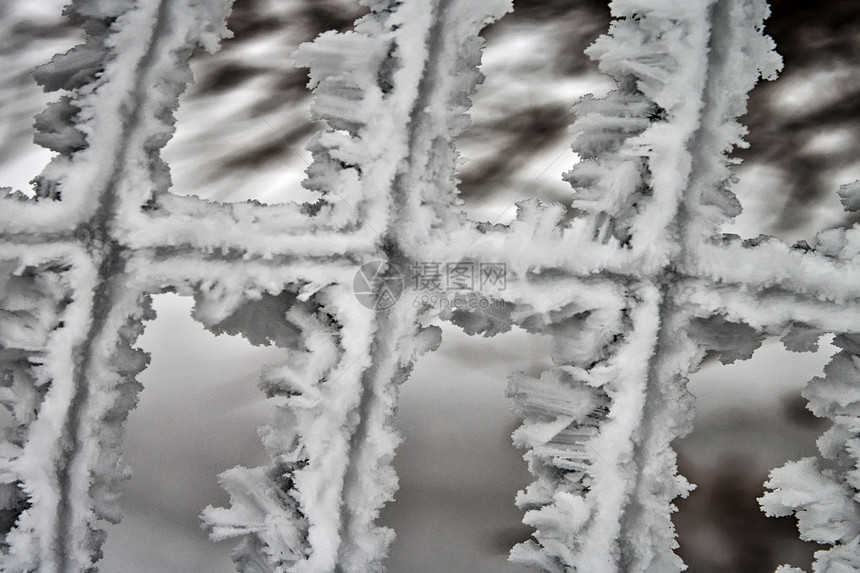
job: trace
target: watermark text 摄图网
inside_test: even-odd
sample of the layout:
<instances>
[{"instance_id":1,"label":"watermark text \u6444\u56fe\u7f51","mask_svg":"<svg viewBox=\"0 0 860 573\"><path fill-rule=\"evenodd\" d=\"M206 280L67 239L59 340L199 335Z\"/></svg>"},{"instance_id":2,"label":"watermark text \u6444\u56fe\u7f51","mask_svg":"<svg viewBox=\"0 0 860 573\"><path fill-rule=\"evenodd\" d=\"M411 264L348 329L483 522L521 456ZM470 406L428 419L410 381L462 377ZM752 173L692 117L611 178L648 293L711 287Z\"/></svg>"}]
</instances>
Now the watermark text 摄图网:
<instances>
[{"instance_id":1,"label":"watermark text \u6444\u56fe\u7f51","mask_svg":"<svg viewBox=\"0 0 860 573\"><path fill-rule=\"evenodd\" d=\"M387 261L375 260L364 264L357 270L353 283L353 290L358 301L366 307L375 310L383 310L391 307L399 301L406 289L413 295L411 303L417 308L428 306L446 309L486 309L501 305L500 301L494 300L507 286L507 269L505 263L495 262L467 261L448 262L442 261L417 261L402 270L396 265Z\"/></svg>"}]
</instances>

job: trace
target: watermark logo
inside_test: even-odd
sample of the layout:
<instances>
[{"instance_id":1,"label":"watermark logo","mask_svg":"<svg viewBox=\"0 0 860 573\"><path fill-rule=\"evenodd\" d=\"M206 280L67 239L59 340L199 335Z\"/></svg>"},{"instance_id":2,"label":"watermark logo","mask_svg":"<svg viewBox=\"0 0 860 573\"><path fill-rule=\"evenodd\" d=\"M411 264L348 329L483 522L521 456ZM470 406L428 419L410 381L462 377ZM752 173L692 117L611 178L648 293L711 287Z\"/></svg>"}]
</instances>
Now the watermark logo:
<instances>
[{"instance_id":1,"label":"watermark logo","mask_svg":"<svg viewBox=\"0 0 860 573\"><path fill-rule=\"evenodd\" d=\"M353 284L355 296L362 305L373 310L385 310L397 303L407 288L414 295L412 305L416 308L431 306L446 309L486 309L504 305L500 295L507 287L507 271L505 263L465 261L454 262L422 261L412 263L406 271L406 277L396 265L383 260L376 260L363 264L357 271Z\"/></svg>"},{"instance_id":2,"label":"watermark logo","mask_svg":"<svg viewBox=\"0 0 860 573\"><path fill-rule=\"evenodd\" d=\"M363 264L358 270L353 281L353 290L358 301L364 306L372 310L384 310L391 307L399 300L404 288L404 279L397 266L385 261L375 260Z\"/></svg>"}]
</instances>

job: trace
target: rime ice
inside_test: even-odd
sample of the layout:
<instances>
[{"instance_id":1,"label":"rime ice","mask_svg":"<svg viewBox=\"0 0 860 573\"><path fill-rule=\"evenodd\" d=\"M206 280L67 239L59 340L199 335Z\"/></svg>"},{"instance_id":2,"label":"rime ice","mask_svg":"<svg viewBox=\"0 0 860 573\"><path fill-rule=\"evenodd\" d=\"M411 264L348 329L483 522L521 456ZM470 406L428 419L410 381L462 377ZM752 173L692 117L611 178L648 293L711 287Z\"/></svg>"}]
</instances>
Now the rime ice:
<instances>
[{"instance_id":1,"label":"rime ice","mask_svg":"<svg viewBox=\"0 0 860 573\"><path fill-rule=\"evenodd\" d=\"M374 523L398 485L391 464L399 438L392 424L398 388L419 355L439 345L439 329L419 325L434 312L473 334L491 336L515 326L553 336L553 367L537 377L513 375L507 389L524 424L513 434L536 480L516 498L535 534L511 552L511 559L542 571L620 572L682 571L671 518L673 500L694 488L678 473L671 442L692 427L692 399L684 384L709 351L726 363L749 357L765 336L780 336L791 351L811 350L822 333L834 332L841 351L805 392L813 412L835 422L818 443L827 465L809 457L774 471L761 505L771 515L797 514L802 537L835 546L817 555L816 571L858 569L858 380L860 305L860 232L855 228L824 231L813 246L721 235L719 227L741 210L727 186L746 129L735 121L746 109L746 94L760 78L773 79L781 64L762 28L768 10L764 0L612 1L614 24L587 52L619 86L604 99L586 98L577 105L573 149L584 159L567 174L578 216L568 221L565 207L524 200L510 226L469 222L458 208L454 138L468 125L469 97L480 80L481 28L512 8L508 0L364 0L371 11L348 33L329 32L299 49L298 61L309 68L314 114L325 126L313 141L305 186L323 196L314 205L219 204L169 193L169 172L159 153L173 133L173 110L191 75L186 61L196 45L212 52L228 33L223 22L230 2L77 0L69 10L85 20L88 41L38 69L36 77L46 89L67 91L36 119L37 141L58 153L37 181L36 197L2 196L0 243L0 398L14 419L0 447L3 571L52 573L93 570L103 538L99 520L118 521L117 484L126 474L121 455L122 425L140 390L135 378L148 360L133 344L151 313L149 294L172 291L195 297L194 317L214 332L241 333L253 343L287 347L291 359L261 375L262 391L281 398L261 436L272 461L262 468L234 468L219 476L232 505L203 510L204 521L214 539L239 538L234 558L240 572L379 572L395 533ZM349 289L357 265L372 259L401 265L430 260L505 263L507 287L492 310L432 309L400 304L377 314L357 303ZM858 208L857 183L840 190L847 209Z\"/></svg>"}]
</instances>

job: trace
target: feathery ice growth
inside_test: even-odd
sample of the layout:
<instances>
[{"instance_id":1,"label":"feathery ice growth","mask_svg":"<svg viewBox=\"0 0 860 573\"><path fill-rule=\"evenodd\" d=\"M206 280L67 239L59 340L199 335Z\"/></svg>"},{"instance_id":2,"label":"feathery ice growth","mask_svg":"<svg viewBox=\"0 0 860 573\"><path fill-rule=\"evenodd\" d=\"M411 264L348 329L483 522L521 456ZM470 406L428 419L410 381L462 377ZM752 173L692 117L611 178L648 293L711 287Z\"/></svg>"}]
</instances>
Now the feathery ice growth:
<instances>
[{"instance_id":1,"label":"feathery ice growth","mask_svg":"<svg viewBox=\"0 0 860 573\"><path fill-rule=\"evenodd\" d=\"M511 551L511 560L543 572L681 572L672 521L673 501L694 489L678 472L671 443L692 427L692 398L684 385L709 352L727 363L748 358L766 336L778 336L790 351L812 351L822 334L833 333L840 351L805 391L811 411L834 422L818 443L822 457L794 461L773 472L761 505L770 516L796 513L802 538L833 546L816 554L815 571L860 571L860 228L825 230L813 242L788 245L768 236L743 240L720 230L741 208L728 186L745 130L735 119L745 113L747 94L760 78L773 79L782 64L762 26L769 10L764 0L613 0L611 29L587 50L618 86L606 98L586 98L577 104L572 147L582 160L565 177L572 187L571 206L523 200L510 226L471 222L459 208L455 139L469 124L470 97L480 80L481 29L511 10L511 0L361 0L370 11L347 33L328 32L300 48L296 60L309 69L314 115L324 127L309 144L313 157L304 185L322 196L314 204L221 204L170 193L170 171L159 153L173 133L178 97L192 79L187 59L198 46L212 53L229 33L225 24L231 0L73 0L66 11L81 21L88 39L35 71L39 84L63 95L36 118L36 141L57 153L34 183L34 196L6 189L0 199L0 398L11 415L0 445L0 571L64 573L95 571L104 539L101 521L119 521L118 486L128 473L122 458L122 427L141 390L136 378L149 359L134 343L152 314L150 296L168 291L195 297L194 317L214 333L239 333L254 343L288 349L287 363L264 371L260 387L278 402L261 436L272 461L262 468L235 467L219 476L232 505L202 511L212 539L237 538L234 558L239 572L380 572L395 532L375 524L381 508L394 497L397 481L391 463L400 437L392 424L399 386L420 354L437 348L441 332L430 319L450 320L471 334L491 336L515 327L553 336L553 366L538 377L512 375L507 391L522 422L513 439L522 448L535 481L515 499L535 534ZM504 265L505 286L491 293L492 303L440 308L427 304L360 305L352 289L357 268L373 260L401 270L429 260ZM840 189L846 209L860 209L860 184L847 184Z\"/></svg>"}]
</instances>

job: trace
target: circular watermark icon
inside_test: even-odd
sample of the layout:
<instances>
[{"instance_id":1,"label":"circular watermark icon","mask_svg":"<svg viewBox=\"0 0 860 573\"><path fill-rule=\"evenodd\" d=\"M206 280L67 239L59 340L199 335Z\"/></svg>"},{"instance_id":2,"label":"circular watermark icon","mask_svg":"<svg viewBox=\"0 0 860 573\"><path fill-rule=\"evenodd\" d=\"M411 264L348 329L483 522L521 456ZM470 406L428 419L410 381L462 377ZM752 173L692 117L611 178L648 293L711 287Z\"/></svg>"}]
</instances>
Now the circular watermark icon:
<instances>
[{"instance_id":1,"label":"circular watermark icon","mask_svg":"<svg viewBox=\"0 0 860 573\"><path fill-rule=\"evenodd\" d=\"M397 266L386 261L374 260L363 264L357 271L353 281L353 290L357 300L364 306L372 310L383 310L391 307L399 300L404 288L404 279Z\"/></svg>"}]
</instances>

